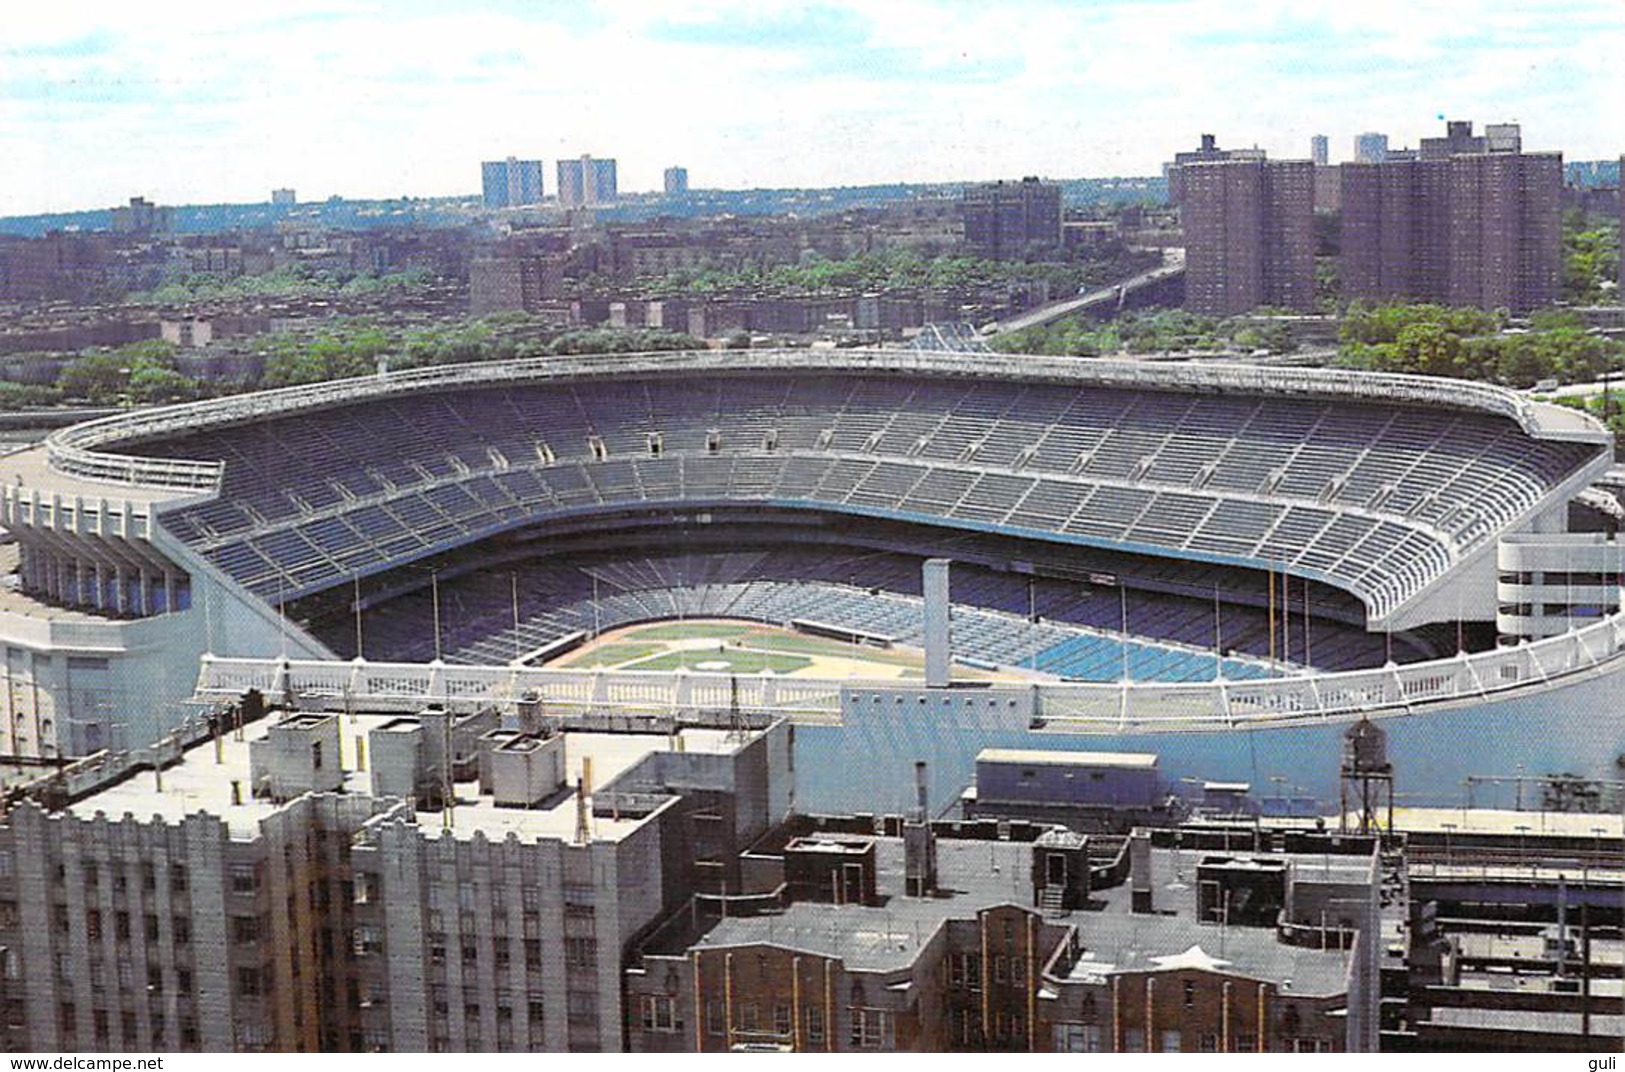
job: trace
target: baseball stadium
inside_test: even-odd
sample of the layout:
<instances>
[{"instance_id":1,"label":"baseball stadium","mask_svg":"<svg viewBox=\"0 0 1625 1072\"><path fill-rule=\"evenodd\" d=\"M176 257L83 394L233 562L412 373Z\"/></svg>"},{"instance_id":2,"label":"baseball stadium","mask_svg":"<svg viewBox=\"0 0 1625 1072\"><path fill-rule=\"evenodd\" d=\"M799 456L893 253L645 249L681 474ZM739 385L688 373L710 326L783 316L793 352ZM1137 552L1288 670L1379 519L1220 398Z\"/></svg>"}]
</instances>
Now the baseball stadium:
<instances>
[{"instance_id":1,"label":"baseball stadium","mask_svg":"<svg viewBox=\"0 0 1625 1072\"><path fill-rule=\"evenodd\" d=\"M370 709L501 706L536 697L560 718L786 717L794 722L798 807L890 808L913 760L929 761L937 800L958 792L983 746L1155 752L1173 779L1288 783L1335 800L1340 735L1363 717L1386 726L1409 794L1453 800L1465 777L1522 770L1617 778L1625 746L1615 698L1625 660L1619 501L1598 487L1613 464L1613 438L1588 416L1485 384L1330 370L892 350L756 350L564 357L405 371L124 413L57 431L43 444L0 457L0 516L12 578L0 596L7 683L0 753L27 760L138 750L252 687L291 705L346 703Z\"/></svg>"}]
</instances>

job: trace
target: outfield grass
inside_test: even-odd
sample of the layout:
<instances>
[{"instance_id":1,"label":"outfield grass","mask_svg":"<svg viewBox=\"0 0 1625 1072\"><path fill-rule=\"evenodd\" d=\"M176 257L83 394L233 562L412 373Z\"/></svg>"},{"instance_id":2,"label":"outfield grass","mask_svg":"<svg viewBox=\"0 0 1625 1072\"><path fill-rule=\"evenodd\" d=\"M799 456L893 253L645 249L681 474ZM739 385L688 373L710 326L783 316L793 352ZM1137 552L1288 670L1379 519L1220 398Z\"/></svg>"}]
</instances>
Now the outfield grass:
<instances>
[{"instance_id":1,"label":"outfield grass","mask_svg":"<svg viewBox=\"0 0 1625 1072\"><path fill-rule=\"evenodd\" d=\"M731 649L722 652L702 649L672 652L625 667L630 670L670 671L680 668L695 669L700 663L723 662L728 664L727 668L716 672L747 674L770 670L783 675L812 665L812 659L801 656L752 652Z\"/></svg>"}]
</instances>

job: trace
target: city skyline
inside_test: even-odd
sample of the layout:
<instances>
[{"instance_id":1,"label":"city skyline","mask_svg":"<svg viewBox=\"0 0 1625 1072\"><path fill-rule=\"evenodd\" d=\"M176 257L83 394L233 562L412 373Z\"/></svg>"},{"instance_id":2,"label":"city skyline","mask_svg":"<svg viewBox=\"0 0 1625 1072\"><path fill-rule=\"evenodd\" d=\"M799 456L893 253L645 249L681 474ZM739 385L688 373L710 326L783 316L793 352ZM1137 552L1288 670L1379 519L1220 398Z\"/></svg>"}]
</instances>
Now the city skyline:
<instances>
[{"instance_id":1,"label":"city skyline","mask_svg":"<svg viewBox=\"0 0 1625 1072\"><path fill-rule=\"evenodd\" d=\"M155 4L134 24L107 5L13 15L5 44L0 149L0 215L106 207L139 192L162 204L261 201L277 186L297 187L306 199L473 194L473 165L516 153L550 162L587 153L620 159L624 190L660 190L664 168L681 159L703 187L835 186L890 181L970 181L1027 174L1058 177L1156 174L1162 162L1209 131L1226 147L1260 145L1274 157L1305 159L1311 134L1329 134L1333 161L1347 159L1356 133L1383 130L1395 146L1413 144L1443 118L1522 122L1530 146L1578 159L1615 157L1625 117L1625 80L1606 57L1625 52L1625 15L1611 2L1367 5L1358 10L1273 3L1236 11L1180 0L1076 6L1038 0L987 7L950 2L686 5L678 15L657 4L582 5L536 12L508 3L450 14L426 4L380 6L343 0L298 0L272 9L218 11L187 4Z\"/></svg>"}]
</instances>

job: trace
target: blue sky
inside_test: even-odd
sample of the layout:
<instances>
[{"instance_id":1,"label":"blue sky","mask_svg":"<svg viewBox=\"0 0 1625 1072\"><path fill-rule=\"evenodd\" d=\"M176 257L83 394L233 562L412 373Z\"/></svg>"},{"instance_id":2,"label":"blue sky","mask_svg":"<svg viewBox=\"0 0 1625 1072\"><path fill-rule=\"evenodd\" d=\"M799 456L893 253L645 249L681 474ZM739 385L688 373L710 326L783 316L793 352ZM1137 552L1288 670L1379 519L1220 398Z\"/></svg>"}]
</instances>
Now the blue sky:
<instances>
[{"instance_id":1,"label":"blue sky","mask_svg":"<svg viewBox=\"0 0 1625 1072\"><path fill-rule=\"evenodd\" d=\"M471 193L481 159L521 155L552 160L585 152L619 158L622 189L654 189L665 165L686 164L696 186L762 186L1156 173L1160 162L1208 131L1230 145L1262 145L1276 155L1304 156L1312 133L1330 134L1335 161L1362 130L1384 130L1398 146L1435 131L1441 116L1524 123L1526 147L1559 149L1577 160L1625 152L1625 6L1618 0L1436 2L1432 0L1009 0L901 0L811 3L652 0L470 3L303 0L210 5L154 2L15 6L0 30L0 215L107 206L139 193L167 203L264 200L273 186L294 185L303 199Z\"/></svg>"}]
</instances>

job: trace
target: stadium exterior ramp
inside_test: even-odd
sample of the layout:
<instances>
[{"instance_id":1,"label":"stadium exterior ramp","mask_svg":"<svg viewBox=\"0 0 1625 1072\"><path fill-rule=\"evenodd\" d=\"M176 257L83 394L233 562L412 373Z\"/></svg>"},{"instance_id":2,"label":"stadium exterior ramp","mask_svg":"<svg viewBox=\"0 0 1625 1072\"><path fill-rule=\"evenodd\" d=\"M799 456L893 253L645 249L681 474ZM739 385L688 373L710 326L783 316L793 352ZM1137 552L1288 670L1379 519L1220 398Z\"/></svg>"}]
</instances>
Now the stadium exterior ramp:
<instances>
[{"instance_id":1,"label":"stadium exterior ramp","mask_svg":"<svg viewBox=\"0 0 1625 1072\"><path fill-rule=\"evenodd\" d=\"M554 358L406 371L119 414L55 432L43 446L0 459L0 520L21 546L19 602L0 611L10 686L0 752L41 755L137 745L177 719L201 654L322 658L331 653L277 612L287 602L556 518L588 519L630 510L765 507L894 520L1295 575L1349 592L1365 606L1371 629L1399 629L1452 618L1493 619L1495 551L1501 533L1561 530L1567 502L1608 466L1612 442L1595 422L1484 384L1336 371L876 350L704 352Z\"/></svg>"}]
</instances>

